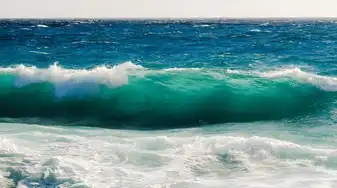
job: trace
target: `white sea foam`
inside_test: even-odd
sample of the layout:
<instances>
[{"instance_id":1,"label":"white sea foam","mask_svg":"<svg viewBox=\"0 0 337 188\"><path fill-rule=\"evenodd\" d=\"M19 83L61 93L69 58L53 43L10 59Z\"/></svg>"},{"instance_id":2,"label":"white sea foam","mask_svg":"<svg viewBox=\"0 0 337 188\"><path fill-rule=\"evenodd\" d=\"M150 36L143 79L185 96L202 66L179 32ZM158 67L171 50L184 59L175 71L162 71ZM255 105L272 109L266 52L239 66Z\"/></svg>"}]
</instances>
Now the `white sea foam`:
<instances>
[{"instance_id":1,"label":"white sea foam","mask_svg":"<svg viewBox=\"0 0 337 188\"><path fill-rule=\"evenodd\" d=\"M30 31L32 29L28 28L21 28L21 30Z\"/></svg>"},{"instance_id":2,"label":"white sea foam","mask_svg":"<svg viewBox=\"0 0 337 188\"><path fill-rule=\"evenodd\" d=\"M18 76L19 80L17 83L17 86L23 86L31 83L44 82L62 83L66 82L87 83L98 83L105 84L111 86L118 86L127 83L126 73L133 70L138 69L142 69L142 67L131 63L132 62L125 62L125 63L111 67L103 66L98 66L92 69L67 69L63 68L56 63L55 63L48 68L39 68L32 66L19 65L15 67L0 68L0 72L5 73L10 73Z\"/></svg>"},{"instance_id":3,"label":"white sea foam","mask_svg":"<svg viewBox=\"0 0 337 188\"><path fill-rule=\"evenodd\" d=\"M314 181L323 187L333 187L337 185L334 181L337 177L336 172L325 165L330 161L334 161L337 155L337 148L333 146L329 147L323 146L305 145L285 140L262 136L254 136L252 132L247 135L219 131L209 132L204 135L200 129L190 129L175 131L153 131L155 132L70 128L64 127L57 129L19 124L1 124L0 134L6 136L7 140L18 146L14 153L21 153L17 156L2 158L2 164L11 164L16 160L18 164L12 167L14 172L18 174L25 174L19 181L19 185L29 187L35 185L45 186L50 185L63 187L79 185L90 187L186 187L221 187L225 184L231 187L295 187L299 185L306 185L310 187ZM14 127L16 132L6 133L6 127ZM8 173L5 168L0 170L4 174ZM274 133L282 134L277 129ZM273 135L271 129L268 134Z\"/></svg>"},{"instance_id":4,"label":"white sea foam","mask_svg":"<svg viewBox=\"0 0 337 188\"><path fill-rule=\"evenodd\" d=\"M0 68L0 72L10 74L14 74L16 78L14 85L17 87L22 87L34 83L38 83L49 82L54 83L56 96L61 97L75 91L83 89L90 89L95 90L101 83L110 87L117 87L128 83L128 74L137 69L143 69L142 67L131 63L132 62L125 62L125 63L111 67L103 66L99 66L92 69L66 69L61 67L56 63L48 68L39 68L32 66L32 67L21 65L11 68Z\"/></svg>"},{"instance_id":5,"label":"white sea foam","mask_svg":"<svg viewBox=\"0 0 337 188\"><path fill-rule=\"evenodd\" d=\"M250 32L255 32L259 33L262 32L269 33L272 31L267 30L253 29L251 29Z\"/></svg>"},{"instance_id":6,"label":"white sea foam","mask_svg":"<svg viewBox=\"0 0 337 188\"><path fill-rule=\"evenodd\" d=\"M252 29L249 31L254 32L261 32L261 30L259 29Z\"/></svg>"},{"instance_id":7,"label":"white sea foam","mask_svg":"<svg viewBox=\"0 0 337 188\"><path fill-rule=\"evenodd\" d=\"M37 54L47 55L51 53L39 51L29 51L29 52Z\"/></svg>"},{"instance_id":8,"label":"white sea foam","mask_svg":"<svg viewBox=\"0 0 337 188\"><path fill-rule=\"evenodd\" d=\"M226 72L230 74L238 74L242 73L242 71L230 69L227 69Z\"/></svg>"},{"instance_id":9,"label":"white sea foam","mask_svg":"<svg viewBox=\"0 0 337 188\"><path fill-rule=\"evenodd\" d=\"M226 73L231 74L239 74L246 75L259 76L265 78L271 79L286 78L290 78L297 81L304 83L308 83L328 91L337 91L337 77L328 76L324 76L316 74L303 71L299 68L286 68L284 69L280 69L273 71L248 71L240 70L228 69L227 68Z\"/></svg>"},{"instance_id":10,"label":"white sea foam","mask_svg":"<svg viewBox=\"0 0 337 188\"><path fill-rule=\"evenodd\" d=\"M289 77L299 81L312 84L326 90L333 91L337 91L337 79L336 77L324 76L319 75L302 71L300 68L290 68L292 69L275 70L277 71L262 72L256 73L259 75L266 78L274 78Z\"/></svg>"},{"instance_id":11,"label":"white sea foam","mask_svg":"<svg viewBox=\"0 0 337 188\"><path fill-rule=\"evenodd\" d=\"M199 25L195 25L192 27L198 27L202 28L211 27L213 25L205 24L201 24Z\"/></svg>"},{"instance_id":12,"label":"white sea foam","mask_svg":"<svg viewBox=\"0 0 337 188\"><path fill-rule=\"evenodd\" d=\"M48 28L49 26L41 24L37 24L39 25L36 25L36 27L44 28Z\"/></svg>"}]
</instances>

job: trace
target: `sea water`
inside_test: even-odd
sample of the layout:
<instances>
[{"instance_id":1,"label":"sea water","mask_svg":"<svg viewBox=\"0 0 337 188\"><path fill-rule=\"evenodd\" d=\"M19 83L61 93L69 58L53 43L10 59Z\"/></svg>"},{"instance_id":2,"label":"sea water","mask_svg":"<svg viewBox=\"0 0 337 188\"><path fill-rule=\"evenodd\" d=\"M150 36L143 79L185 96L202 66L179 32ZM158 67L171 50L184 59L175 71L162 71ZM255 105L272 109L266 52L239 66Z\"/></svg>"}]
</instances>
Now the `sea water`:
<instances>
[{"instance_id":1,"label":"sea water","mask_svg":"<svg viewBox=\"0 0 337 188\"><path fill-rule=\"evenodd\" d=\"M1 20L0 28L0 187L106 188L122 187L157 188L161 187L184 188L190 187L271 188L315 187L320 188L337 187L337 116L336 112L337 90L337 24L331 20L143 20Z\"/></svg>"}]
</instances>

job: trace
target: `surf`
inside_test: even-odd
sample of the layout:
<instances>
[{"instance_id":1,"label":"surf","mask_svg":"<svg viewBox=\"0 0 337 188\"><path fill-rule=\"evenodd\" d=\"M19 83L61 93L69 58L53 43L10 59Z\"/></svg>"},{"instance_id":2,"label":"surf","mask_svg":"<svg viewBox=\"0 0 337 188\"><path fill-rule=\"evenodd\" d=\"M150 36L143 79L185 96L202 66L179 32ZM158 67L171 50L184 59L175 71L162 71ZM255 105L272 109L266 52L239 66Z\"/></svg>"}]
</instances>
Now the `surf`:
<instances>
[{"instance_id":1,"label":"surf","mask_svg":"<svg viewBox=\"0 0 337 188\"><path fill-rule=\"evenodd\" d=\"M259 71L247 71L216 68L186 68L150 69L129 62L113 66L100 66L89 69L67 69L55 64L47 68L41 68L22 65L0 68L0 118L27 119L31 118L59 120L70 122L84 122L90 126L102 126L110 128L118 128L133 127L149 129L161 129L200 126L219 123L264 121L286 119L290 119L320 112L332 106L336 96L336 90L337 78L325 76L305 72L297 68L263 72Z\"/></svg>"}]
</instances>

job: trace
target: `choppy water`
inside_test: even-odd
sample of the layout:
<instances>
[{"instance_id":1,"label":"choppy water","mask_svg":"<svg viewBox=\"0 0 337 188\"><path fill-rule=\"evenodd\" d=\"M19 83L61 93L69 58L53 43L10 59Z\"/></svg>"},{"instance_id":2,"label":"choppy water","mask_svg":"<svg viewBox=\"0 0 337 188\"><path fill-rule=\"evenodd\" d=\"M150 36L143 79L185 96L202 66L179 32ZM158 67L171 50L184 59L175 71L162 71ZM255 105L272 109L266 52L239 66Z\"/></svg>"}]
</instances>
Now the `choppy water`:
<instances>
[{"instance_id":1,"label":"choppy water","mask_svg":"<svg viewBox=\"0 0 337 188\"><path fill-rule=\"evenodd\" d=\"M46 21L2 20L0 24L0 183L0 187L184 187L337 187L336 104L337 79L336 75L337 25L334 21L273 21L269 20L241 21L237 20L169 21Z\"/></svg>"}]
</instances>

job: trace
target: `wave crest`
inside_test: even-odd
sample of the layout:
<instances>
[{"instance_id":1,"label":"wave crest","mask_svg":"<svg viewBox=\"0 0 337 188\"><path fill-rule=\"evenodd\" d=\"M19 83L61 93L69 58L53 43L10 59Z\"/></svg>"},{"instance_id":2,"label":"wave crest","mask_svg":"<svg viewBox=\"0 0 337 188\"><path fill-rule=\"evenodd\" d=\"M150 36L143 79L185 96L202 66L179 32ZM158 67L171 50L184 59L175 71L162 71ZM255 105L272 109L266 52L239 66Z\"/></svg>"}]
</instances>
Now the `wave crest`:
<instances>
[{"instance_id":1,"label":"wave crest","mask_svg":"<svg viewBox=\"0 0 337 188\"><path fill-rule=\"evenodd\" d=\"M19 65L13 68L0 68L0 74L11 74L15 76L14 87L23 87L31 84L38 83L43 83L48 82L54 84L55 88L55 95L58 97L63 97L72 90L84 89L89 90L94 88L92 87L101 84L105 85L109 87L118 87L124 85L128 83L128 73L138 69L138 70L143 69L143 67L133 64L130 62L125 62L125 63L111 67L105 66L98 66L90 70L86 69L66 69L59 66L58 63L55 63L46 69L38 68L34 66L29 67L24 65Z\"/></svg>"}]
</instances>

